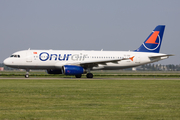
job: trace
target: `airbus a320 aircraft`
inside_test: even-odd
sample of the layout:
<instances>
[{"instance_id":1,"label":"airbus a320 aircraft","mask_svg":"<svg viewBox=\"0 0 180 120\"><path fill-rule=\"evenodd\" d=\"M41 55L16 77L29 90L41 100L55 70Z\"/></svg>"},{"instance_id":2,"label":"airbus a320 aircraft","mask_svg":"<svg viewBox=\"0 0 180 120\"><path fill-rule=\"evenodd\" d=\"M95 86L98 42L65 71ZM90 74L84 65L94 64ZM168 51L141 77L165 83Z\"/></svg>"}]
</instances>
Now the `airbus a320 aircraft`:
<instances>
[{"instance_id":1,"label":"airbus a320 aircraft","mask_svg":"<svg viewBox=\"0 0 180 120\"><path fill-rule=\"evenodd\" d=\"M159 53L162 42L163 35L165 27L165 25L160 25L155 28L139 48L133 51L89 51L55 50L27 50L19 51L14 53L8 58L4 60L4 64L9 67L17 68L26 70L26 74L25 77L28 78L29 76L29 70L32 69L46 69L48 74L56 74L75 75L76 78L81 78L82 74L88 73L86 75L87 78L93 78L93 74L89 72L92 70L115 70L133 67L145 64L159 61L167 58L173 55Z\"/></svg>"}]
</instances>

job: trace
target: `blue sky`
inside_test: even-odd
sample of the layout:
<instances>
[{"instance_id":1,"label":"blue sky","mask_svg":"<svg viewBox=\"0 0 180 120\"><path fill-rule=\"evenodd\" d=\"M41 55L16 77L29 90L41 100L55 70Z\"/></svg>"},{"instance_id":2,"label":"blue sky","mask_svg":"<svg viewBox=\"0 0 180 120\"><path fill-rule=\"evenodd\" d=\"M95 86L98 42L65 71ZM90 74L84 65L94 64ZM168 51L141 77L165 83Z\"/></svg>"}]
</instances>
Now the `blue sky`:
<instances>
[{"instance_id":1,"label":"blue sky","mask_svg":"<svg viewBox=\"0 0 180 120\"><path fill-rule=\"evenodd\" d=\"M0 61L2 63L4 59L16 51L25 50L29 48L34 49L44 49L67 50L98 50L105 49L103 50L121 51L134 50L139 47L157 25L166 25L160 53L174 54L176 55L167 59L159 62L156 64L180 64L179 59L180 59L179 52L180 48L179 46L180 42L179 38L180 30L179 31L180 25L179 23L180 19L180 0L151 0L149 1L139 0L89 0L31 0L27 1L23 0L1 0L0 3L0 56L1 54Z\"/></svg>"}]
</instances>

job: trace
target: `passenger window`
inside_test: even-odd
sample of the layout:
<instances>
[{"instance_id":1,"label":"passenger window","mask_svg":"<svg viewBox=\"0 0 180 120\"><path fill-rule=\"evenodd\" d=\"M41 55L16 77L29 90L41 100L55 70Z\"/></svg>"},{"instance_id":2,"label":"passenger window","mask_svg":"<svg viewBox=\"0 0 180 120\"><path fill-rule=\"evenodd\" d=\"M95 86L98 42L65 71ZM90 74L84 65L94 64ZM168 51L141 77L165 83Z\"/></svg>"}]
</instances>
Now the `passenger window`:
<instances>
[{"instance_id":1,"label":"passenger window","mask_svg":"<svg viewBox=\"0 0 180 120\"><path fill-rule=\"evenodd\" d=\"M18 55L18 58L20 58L20 55Z\"/></svg>"}]
</instances>

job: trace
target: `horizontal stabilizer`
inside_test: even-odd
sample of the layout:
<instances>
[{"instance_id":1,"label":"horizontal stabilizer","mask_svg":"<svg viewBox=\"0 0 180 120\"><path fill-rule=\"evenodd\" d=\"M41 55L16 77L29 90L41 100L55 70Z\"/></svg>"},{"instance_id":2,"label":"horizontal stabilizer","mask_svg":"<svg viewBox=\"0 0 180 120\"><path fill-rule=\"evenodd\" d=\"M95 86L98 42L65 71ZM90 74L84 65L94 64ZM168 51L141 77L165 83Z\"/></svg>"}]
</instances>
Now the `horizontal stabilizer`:
<instances>
[{"instance_id":1,"label":"horizontal stabilizer","mask_svg":"<svg viewBox=\"0 0 180 120\"><path fill-rule=\"evenodd\" d=\"M149 58L158 58L163 57L174 56L173 54L168 54L166 55L159 55L153 56L149 56Z\"/></svg>"}]
</instances>

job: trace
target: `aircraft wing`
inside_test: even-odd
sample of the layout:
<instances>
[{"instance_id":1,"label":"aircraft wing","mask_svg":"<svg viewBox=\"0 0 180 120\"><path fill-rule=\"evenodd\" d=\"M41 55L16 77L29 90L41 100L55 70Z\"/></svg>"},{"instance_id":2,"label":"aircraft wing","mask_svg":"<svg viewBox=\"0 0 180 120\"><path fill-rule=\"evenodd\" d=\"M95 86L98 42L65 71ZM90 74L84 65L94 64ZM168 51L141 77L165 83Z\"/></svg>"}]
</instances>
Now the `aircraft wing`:
<instances>
[{"instance_id":1,"label":"aircraft wing","mask_svg":"<svg viewBox=\"0 0 180 120\"><path fill-rule=\"evenodd\" d=\"M106 65L106 63L114 63L118 64L118 61L126 60L130 60L129 59L133 61L134 56L130 58L114 59L108 60L104 60L90 61L80 62L76 63L72 63L72 65L78 65L83 67L86 68L97 66L98 66L98 64Z\"/></svg>"}]
</instances>

